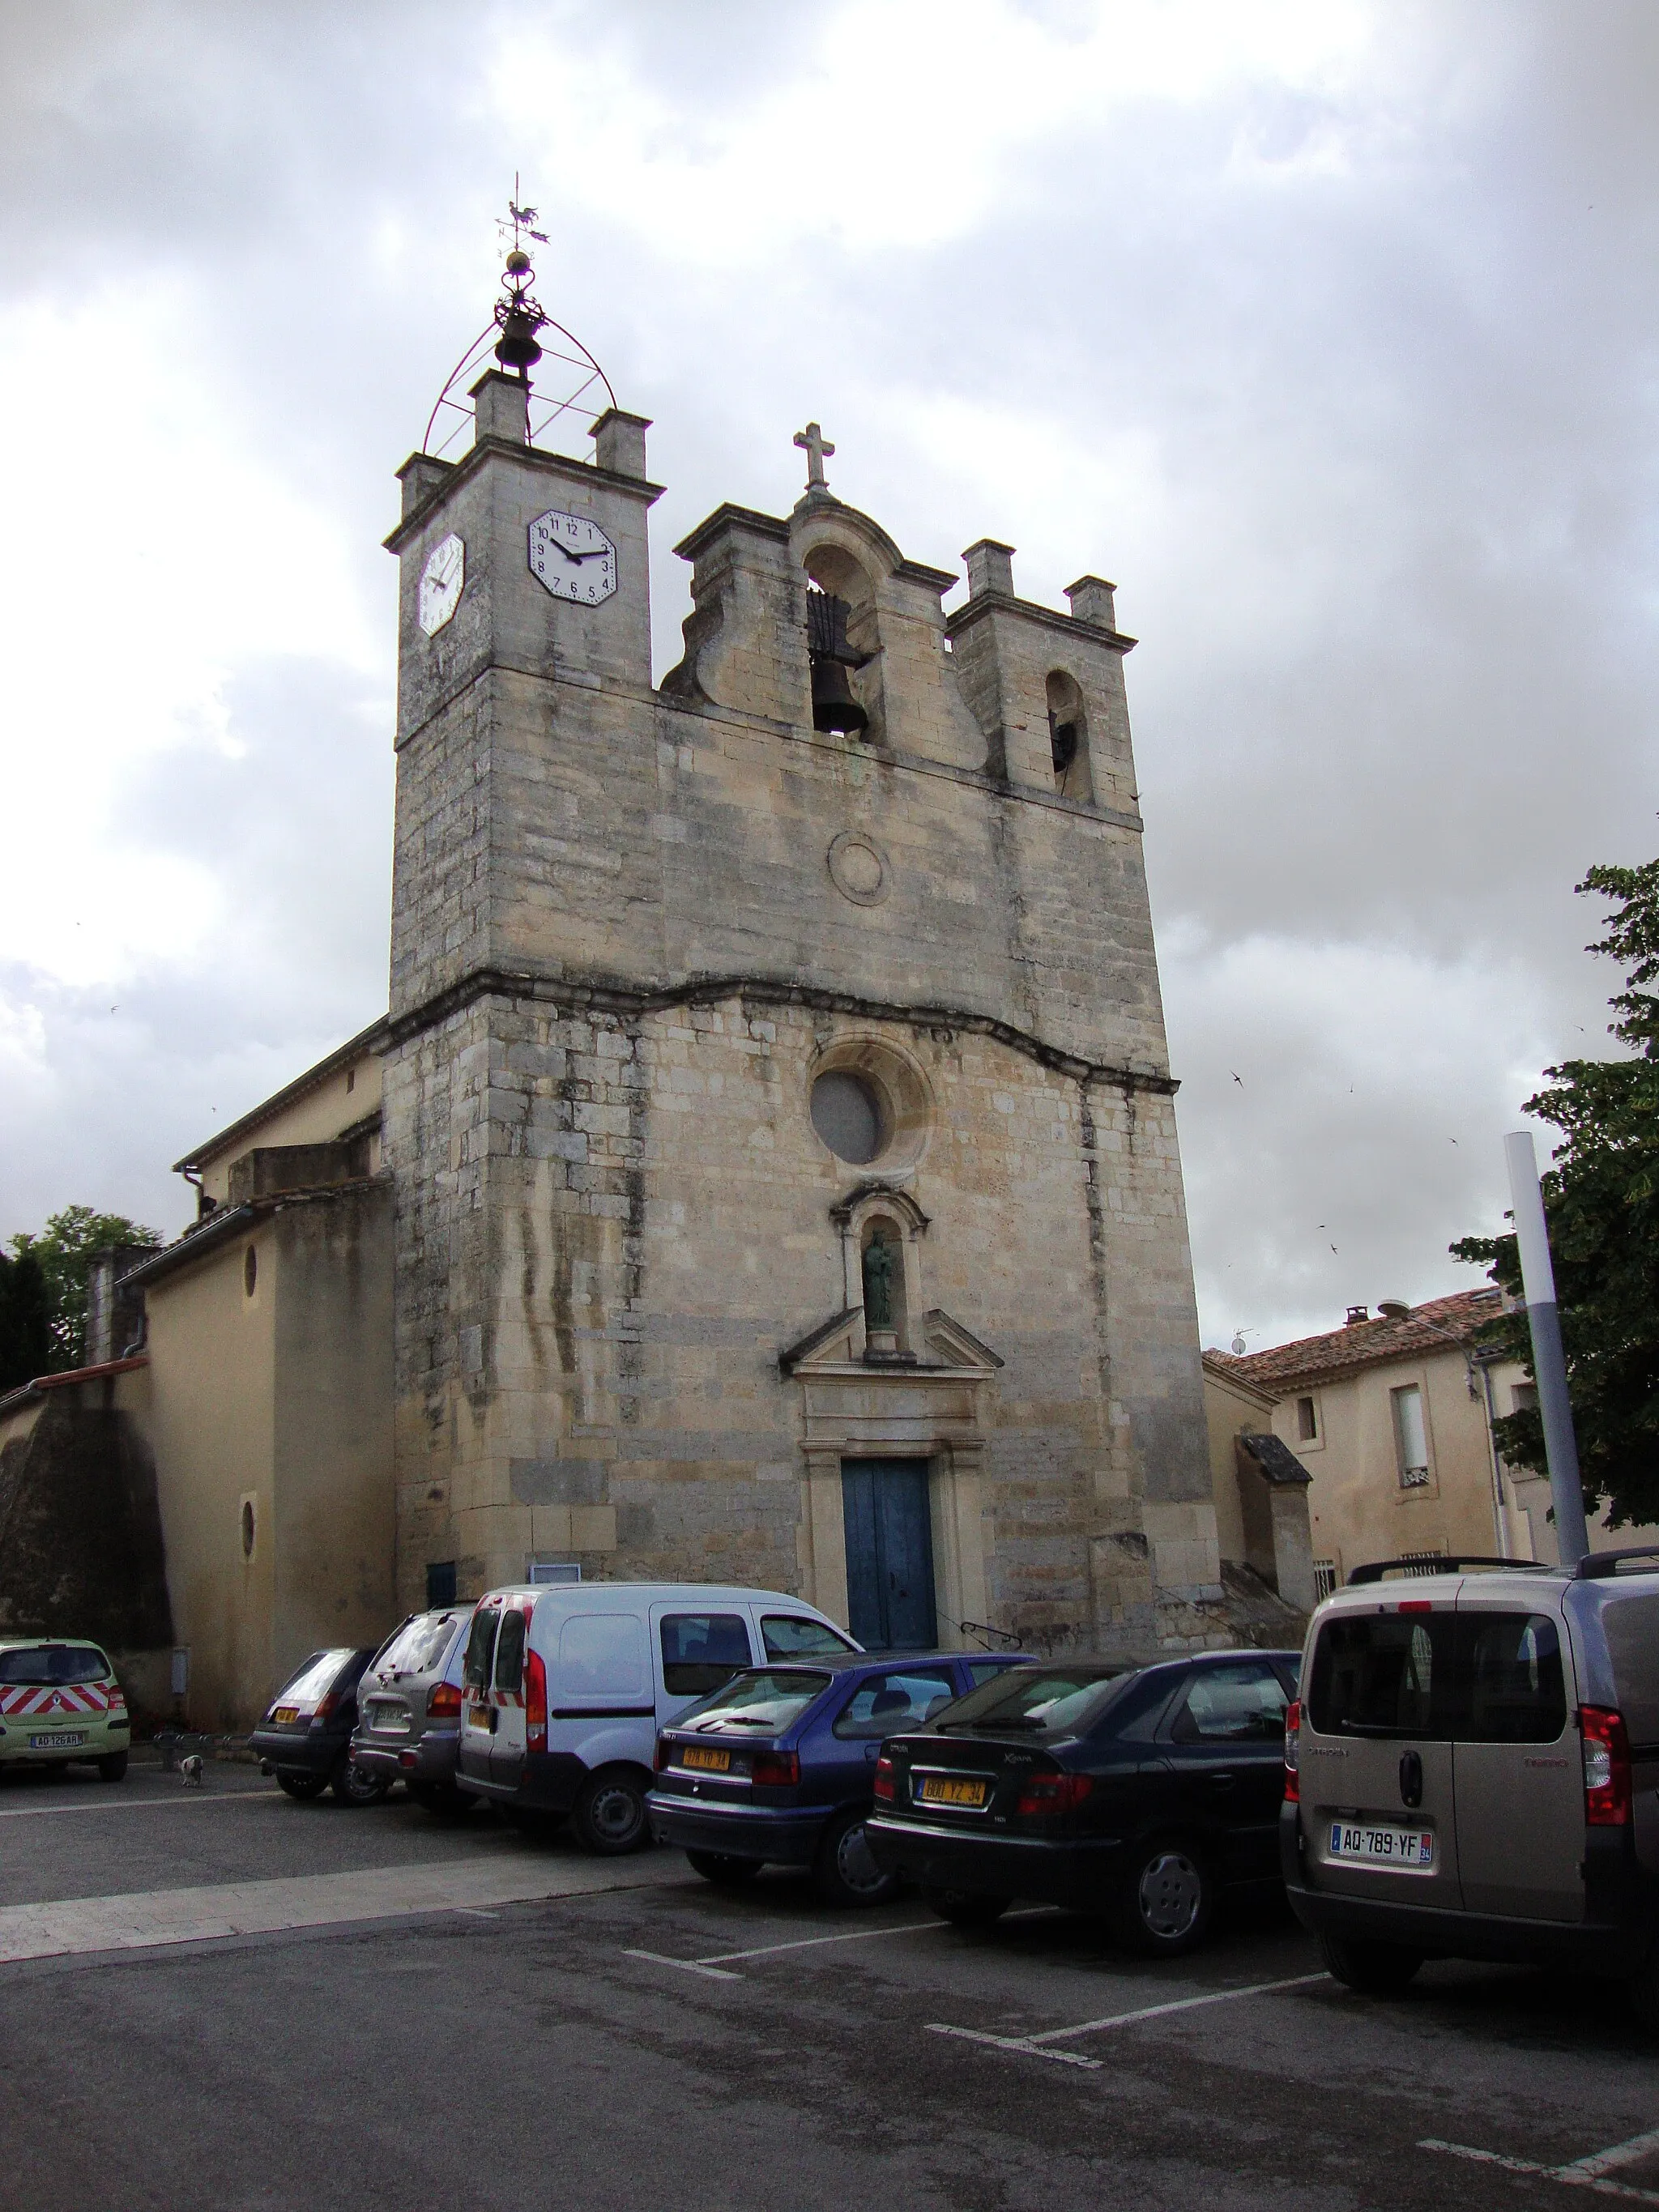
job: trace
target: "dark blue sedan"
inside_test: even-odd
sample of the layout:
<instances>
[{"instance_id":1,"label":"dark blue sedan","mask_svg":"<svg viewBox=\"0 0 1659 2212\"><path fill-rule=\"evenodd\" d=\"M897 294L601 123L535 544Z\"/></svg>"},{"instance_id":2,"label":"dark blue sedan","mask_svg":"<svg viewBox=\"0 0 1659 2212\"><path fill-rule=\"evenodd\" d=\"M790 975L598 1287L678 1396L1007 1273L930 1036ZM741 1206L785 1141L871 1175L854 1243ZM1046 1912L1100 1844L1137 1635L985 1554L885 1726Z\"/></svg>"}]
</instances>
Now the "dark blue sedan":
<instances>
[{"instance_id":1,"label":"dark blue sedan","mask_svg":"<svg viewBox=\"0 0 1659 2212\"><path fill-rule=\"evenodd\" d=\"M750 1881L768 1863L811 1868L819 1896L839 1905L877 1903L893 1893L899 1878L878 1869L864 1838L876 1761L885 1737L919 1724L1006 1668L1030 1662L1022 1654L860 1654L743 1670L658 1736L655 1787L647 1802L655 1839L684 1848L695 1871L713 1882L732 1886Z\"/></svg>"}]
</instances>

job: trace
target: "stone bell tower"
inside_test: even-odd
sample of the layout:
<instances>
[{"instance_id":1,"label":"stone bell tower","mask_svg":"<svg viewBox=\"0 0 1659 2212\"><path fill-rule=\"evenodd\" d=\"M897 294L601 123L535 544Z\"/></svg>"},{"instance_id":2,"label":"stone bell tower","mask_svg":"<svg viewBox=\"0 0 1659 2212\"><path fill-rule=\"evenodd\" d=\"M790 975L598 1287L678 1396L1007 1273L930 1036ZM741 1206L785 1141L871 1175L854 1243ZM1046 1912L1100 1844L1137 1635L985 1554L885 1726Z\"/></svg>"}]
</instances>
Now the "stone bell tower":
<instances>
[{"instance_id":1,"label":"stone bell tower","mask_svg":"<svg viewBox=\"0 0 1659 2212\"><path fill-rule=\"evenodd\" d=\"M810 483L787 518L721 506L676 549L693 569L684 659L652 684L645 420L607 407L579 461L530 440L538 313L516 254L464 456L416 455L402 473L398 766L386 1147L396 1180L398 1577L408 1603L451 1565L462 1595L551 1566L590 1577L726 1580L802 1593L874 1643L960 1643L988 1628L1051 1647L1127 1650L1216 1639L1223 1629L1189 1260L1150 918L1112 586L1085 576L1064 615L1017 596L1009 548L986 539L968 552L968 598L945 616L959 571L921 565L829 488L818 428L803 433Z\"/></svg>"}]
</instances>

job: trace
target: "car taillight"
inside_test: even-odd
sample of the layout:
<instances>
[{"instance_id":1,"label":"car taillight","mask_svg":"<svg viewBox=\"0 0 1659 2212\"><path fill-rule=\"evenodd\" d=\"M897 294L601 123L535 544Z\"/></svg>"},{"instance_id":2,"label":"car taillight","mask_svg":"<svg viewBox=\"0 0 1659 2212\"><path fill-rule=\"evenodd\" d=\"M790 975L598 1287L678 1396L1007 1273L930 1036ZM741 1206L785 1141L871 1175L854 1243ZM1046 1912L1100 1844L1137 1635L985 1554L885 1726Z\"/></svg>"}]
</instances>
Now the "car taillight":
<instances>
[{"instance_id":1,"label":"car taillight","mask_svg":"<svg viewBox=\"0 0 1659 2212\"><path fill-rule=\"evenodd\" d=\"M1299 1803L1299 1757L1300 1700L1291 1702L1286 1712L1284 1748L1284 1799L1285 1802Z\"/></svg>"},{"instance_id":2,"label":"car taillight","mask_svg":"<svg viewBox=\"0 0 1659 2212\"><path fill-rule=\"evenodd\" d=\"M434 1718L458 1718L462 1710L462 1693L459 1686L441 1681L433 1686L428 1692L426 1709L428 1717Z\"/></svg>"},{"instance_id":3,"label":"car taillight","mask_svg":"<svg viewBox=\"0 0 1659 2212\"><path fill-rule=\"evenodd\" d=\"M673 1762L675 1746L666 1736L659 1736L656 1742L654 1755L654 1771L659 1773L670 1767Z\"/></svg>"},{"instance_id":4,"label":"car taillight","mask_svg":"<svg viewBox=\"0 0 1659 2212\"><path fill-rule=\"evenodd\" d=\"M885 1802L893 1802L896 1795L895 1771L891 1758L884 1753L878 1757L873 1772L872 1794L876 1799Z\"/></svg>"},{"instance_id":5,"label":"car taillight","mask_svg":"<svg viewBox=\"0 0 1659 2212\"><path fill-rule=\"evenodd\" d=\"M751 1781L759 1786L791 1787L799 1783L799 1762L798 1753L792 1752L758 1752L754 1755L751 1770Z\"/></svg>"},{"instance_id":6,"label":"car taillight","mask_svg":"<svg viewBox=\"0 0 1659 2212\"><path fill-rule=\"evenodd\" d=\"M1029 1776L1020 1791L1015 1808L1017 1814L1030 1817L1054 1816L1072 1810L1089 1796L1092 1787L1092 1778L1079 1774L1055 1773Z\"/></svg>"},{"instance_id":7,"label":"car taillight","mask_svg":"<svg viewBox=\"0 0 1659 2212\"><path fill-rule=\"evenodd\" d=\"M1584 1705L1580 1710L1586 1822L1591 1826L1625 1826L1631 1820L1632 1774L1627 1733L1621 1716L1615 1711Z\"/></svg>"},{"instance_id":8,"label":"car taillight","mask_svg":"<svg viewBox=\"0 0 1659 2212\"><path fill-rule=\"evenodd\" d=\"M526 1654L524 1670L527 1748L532 1751L545 1752L547 1746L548 1717L547 1679L544 1662L541 1656L532 1650Z\"/></svg>"},{"instance_id":9,"label":"car taillight","mask_svg":"<svg viewBox=\"0 0 1659 2212\"><path fill-rule=\"evenodd\" d=\"M337 1692L331 1691L325 1695L315 1708L313 1722L325 1721L331 1716L340 1702Z\"/></svg>"}]
</instances>

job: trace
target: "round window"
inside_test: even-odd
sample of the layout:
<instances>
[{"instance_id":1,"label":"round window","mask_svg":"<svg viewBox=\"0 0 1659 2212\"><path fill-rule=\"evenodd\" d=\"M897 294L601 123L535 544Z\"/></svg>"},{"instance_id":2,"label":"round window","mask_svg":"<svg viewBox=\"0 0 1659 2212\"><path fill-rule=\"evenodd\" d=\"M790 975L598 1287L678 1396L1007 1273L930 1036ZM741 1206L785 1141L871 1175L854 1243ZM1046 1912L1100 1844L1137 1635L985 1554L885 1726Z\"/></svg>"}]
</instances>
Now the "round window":
<instances>
[{"instance_id":1,"label":"round window","mask_svg":"<svg viewBox=\"0 0 1659 2212\"><path fill-rule=\"evenodd\" d=\"M250 1498L243 1501L240 1510L240 1528L241 1545L245 1559L252 1559L254 1548L256 1528L254 1504Z\"/></svg>"},{"instance_id":2,"label":"round window","mask_svg":"<svg viewBox=\"0 0 1659 2212\"><path fill-rule=\"evenodd\" d=\"M826 1146L839 1158L850 1164L861 1165L872 1162L883 1149L888 1134L884 1103L874 1085L860 1075L839 1069L820 1075L811 1087L810 1111L813 1127Z\"/></svg>"}]
</instances>

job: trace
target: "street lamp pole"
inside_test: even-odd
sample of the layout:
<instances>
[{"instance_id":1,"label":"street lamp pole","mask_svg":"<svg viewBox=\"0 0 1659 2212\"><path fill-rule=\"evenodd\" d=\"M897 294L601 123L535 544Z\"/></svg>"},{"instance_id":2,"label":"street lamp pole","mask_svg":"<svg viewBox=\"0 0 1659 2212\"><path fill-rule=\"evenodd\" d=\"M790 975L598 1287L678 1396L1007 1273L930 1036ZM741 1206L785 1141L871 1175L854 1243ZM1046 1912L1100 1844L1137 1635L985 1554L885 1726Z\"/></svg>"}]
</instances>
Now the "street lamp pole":
<instances>
[{"instance_id":1,"label":"street lamp pole","mask_svg":"<svg viewBox=\"0 0 1659 2212\"><path fill-rule=\"evenodd\" d=\"M1532 1135L1525 1131L1505 1135L1504 1145L1523 1286L1561 1562L1575 1567L1589 1548L1581 1475L1572 1419L1548 1237Z\"/></svg>"}]
</instances>

